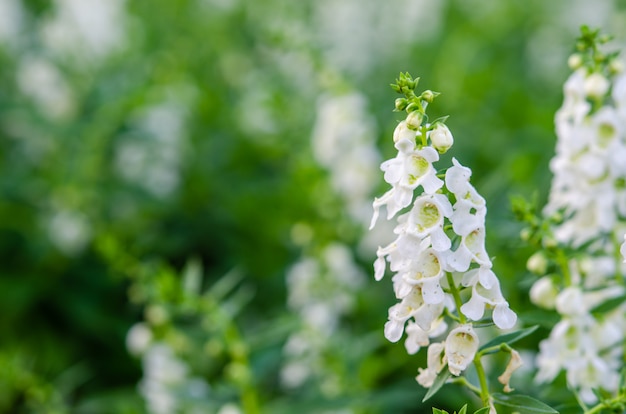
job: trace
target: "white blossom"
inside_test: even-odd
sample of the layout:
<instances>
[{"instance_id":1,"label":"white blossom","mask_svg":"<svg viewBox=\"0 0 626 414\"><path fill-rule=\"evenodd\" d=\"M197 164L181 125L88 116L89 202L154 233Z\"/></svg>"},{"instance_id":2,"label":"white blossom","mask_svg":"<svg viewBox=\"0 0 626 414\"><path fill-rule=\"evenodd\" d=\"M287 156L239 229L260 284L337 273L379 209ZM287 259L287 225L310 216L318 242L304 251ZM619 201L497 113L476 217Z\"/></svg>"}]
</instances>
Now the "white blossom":
<instances>
[{"instance_id":1,"label":"white blossom","mask_svg":"<svg viewBox=\"0 0 626 414\"><path fill-rule=\"evenodd\" d=\"M461 313L462 320L476 321L482 319L486 309L490 309L493 321L500 329L510 329L516 322L517 317L501 293L500 285L485 247L485 231L486 202L470 182L471 170L454 159L445 174L445 181L437 177L434 163L439 160L438 152L445 152L453 143L452 134L445 125L438 123L429 133L430 147L417 139L415 130L422 124L423 114L415 110L395 128L393 139L397 155L381 164L385 181L393 187L381 197L375 199L371 227L375 226L380 207L386 206L388 220L412 204L410 210L397 216L396 239L385 246L378 246L374 263L374 276L377 281L383 279L389 262L395 296L399 301L390 307L384 329L384 337L391 342L398 342L406 332L405 348L411 355L428 345L427 369L420 368L416 379L423 387L429 387L446 364L453 375L460 375L473 360L480 344L471 322L454 328L443 342L430 343L432 338L445 334L448 326L444 319L444 310ZM455 289L472 289L471 297L457 309L453 293ZM461 239L453 248L452 239Z\"/></svg>"},{"instance_id":2,"label":"white blossom","mask_svg":"<svg viewBox=\"0 0 626 414\"><path fill-rule=\"evenodd\" d=\"M440 153L445 153L452 146L454 141L452 135L450 131L446 125L441 123L436 123L433 129L429 134L433 147Z\"/></svg>"},{"instance_id":3,"label":"white blossom","mask_svg":"<svg viewBox=\"0 0 626 414\"><path fill-rule=\"evenodd\" d=\"M445 342L436 342L438 343L433 343L428 347L427 356L427 368L418 368L418 375L416 378L417 382L424 387L428 388L433 385L434 381L445 365Z\"/></svg>"},{"instance_id":4,"label":"white blossom","mask_svg":"<svg viewBox=\"0 0 626 414\"><path fill-rule=\"evenodd\" d=\"M461 372L465 370L472 361L478 349L479 343L478 337L471 325L461 325L450 332L445 342L445 358L448 364L449 371L454 375L458 376Z\"/></svg>"}]
</instances>

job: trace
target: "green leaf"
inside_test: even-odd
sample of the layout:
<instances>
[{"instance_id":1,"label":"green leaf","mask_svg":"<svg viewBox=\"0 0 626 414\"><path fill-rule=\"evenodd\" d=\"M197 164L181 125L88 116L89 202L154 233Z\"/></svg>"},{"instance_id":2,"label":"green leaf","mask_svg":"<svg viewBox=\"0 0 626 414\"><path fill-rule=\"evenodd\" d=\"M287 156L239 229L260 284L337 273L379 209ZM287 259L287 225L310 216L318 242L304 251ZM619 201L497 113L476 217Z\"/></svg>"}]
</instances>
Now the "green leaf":
<instances>
[{"instance_id":1,"label":"green leaf","mask_svg":"<svg viewBox=\"0 0 626 414\"><path fill-rule=\"evenodd\" d=\"M466 414L467 410L467 404L465 404L458 413L459 414Z\"/></svg>"},{"instance_id":2,"label":"green leaf","mask_svg":"<svg viewBox=\"0 0 626 414\"><path fill-rule=\"evenodd\" d=\"M509 344L509 345L527 336L534 332L538 327L536 324L535 326L498 336L485 344L479 349L479 352L485 349L497 346L503 343Z\"/></svg>"},{"instance_id":3,"label":"green leaf","mask_svg":"<svg viewBox=\"0 0 626 414\"><path fill-rule=\"evenodd\" d=\"M183 289L186 293L194 296L199 294L201 290L203 270L201 261L197 258L192 259L188 260L183 271L182 278Z\"/></svg>"},{"instance_id":4,"label":"green leaf","mask_svg":"<svg viewBox=\"0 0 626 414\"><path fill-rule=\"evenodd\" d=\"M432 408L433 414L449 414L445 411L434 407Z\"/></svg>"},{"instance_id":5,"label":"green leaf","mask_svg":"<svg viewBox=\"0 0 626 414\"><path fill-rule=\"evenodd\" d=\"M509 395L496 393L492 395L493 399L495 403L515 410L527 414L558 414L558 412L551 407L529 396L523 395Z\"/></svg>"},{"instance_id":6,"label":"green leaf","mask_svg":"<svg viewBox=\"0 0 626 414\"><path fill-rule=\"evenodd\" d=\"M431 398L445 383L450 376L451 375L447 367L444 367L435 380L433 384L429 389L421 402L424 402Z\"/></svg>"},{"instance_id":7,"label":"green leaf","mask_svg":"<svg viewBox=\"0 0 626 414\"><path fill-rule=\"evenodd\" d=\"M591 313L596 314L601 314L606 313L614 309L618 306L622 304L626 299L626 295L622 295L617 297L610 299L602 303L591 310Z\"/></svg>"},{"instance_id":8,"label":"green leaf","mask_svg":"<svg viewBox=\"0 0 626 414\"><path fill-rule=\"evenodd\" d=\"M484 407L474 412L474 414L488 414L490 409L490 407Z\"/></svg>"}]
</instances>

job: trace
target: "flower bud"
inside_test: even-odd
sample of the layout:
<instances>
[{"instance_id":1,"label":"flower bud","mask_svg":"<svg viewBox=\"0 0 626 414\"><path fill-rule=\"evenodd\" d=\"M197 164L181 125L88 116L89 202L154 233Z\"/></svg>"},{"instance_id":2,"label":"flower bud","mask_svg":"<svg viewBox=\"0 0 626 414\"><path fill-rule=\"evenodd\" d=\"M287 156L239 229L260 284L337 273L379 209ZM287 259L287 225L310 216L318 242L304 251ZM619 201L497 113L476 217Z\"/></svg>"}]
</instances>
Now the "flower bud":
<instances>
[{"instance_id":1,"label":"flower bud","mask_svg":"<svg viewBox=\"0 0 626 414\"><path fill-rule=\"evenodd\" d=\"M563 315L568 315L573 316L582 314L586 311L584 301L584 296L582 290L576 286L571 286L566 288L557 295L555 302L556 311Z\"/></svg>"},{"instance_id":2,"label":"flower bud","mask_svg":"<svg viewBox=\"0 0 626 414\"><path fill-rule=\"evenodd\" d=\"M408 100L405 98L397 98L395 101L395 109L398 111L402 111L406 108L408 104Z\"/></svg>"},{"instance_id":3,"label":"flower bud","mask_svg":"<svg viewBox=\"0 0 626 414\"><path fill-rule=\"evenodd\" d=\"M395 144L403 140L408 140L414 143L416 134L415 131L410 130L407 126L406 121L401 121L396 127L394 131L393 138Z\"/></svg>"},{"instance_id":4,"label":"flower bud","mask_svg":"<svg viewBox=\"0 0 626 414\"><path fill-rule=\"evenodd\" d=\"M610 85L609 81L601 74L596 72L597 73L593 73L586 78L584 82L584 89L587 96L595 98L601 98L608 92Z\"/></svg>"},{"instance_id":5,"label":"flower bud","mask_svg":"<svg viewBox=\"0 0 626 414\"><path fill-rule=\"evenodd\" d=\"M478 349L479 344L479 340L471 325L461 325L450 332L445 342L445 354L447 359L449 371L454 375L458 376L461 372L465 370L472 361Z\"/></svg>"},{"instance_id":6,"label":"flower bud","mask_svg":"<svg viewBox=\"0 0 626 414\"><path fill-rule=\"evenodd\" d=\"M535 274L539 275L543 275L547 272L548 261L544 254L540 251L535 253L528 259L527 264L527 269Z\"/></svg>"},{"instance_id":7,"label":"flower bud","mask_svg":"<svg viewBox=\"0 0 626 414\"><path fill-rule=\"evenodd\" d=\"M624 62L620 60L616 59L613 59L609 64L609 70L610 70L612 74L620 74L624 72Z\"/></svg>"},{"instance_id":8,"label":"flower bud","mask_svg":"<svg viewBox=\"0 0 626 414\"><path fill-rule=\"evenodd\" d=\"M534 283L529 292L531 302L538 306L548 309L554 309L556 301L556 298L559 292L557 288L554 284L551 277L546 276L541 278Z\"/></svg>"},{"instance_id":9,"label":"flower bud","mask_svg":"<svg viewBox=\"0 0 626 414\"><path fill-rule=\"evenodd\" d=\"M442 154L446 152L452 146L454 141L451 133L446 124L436 123L435 127L430 133L430 138L432 145L438 152Z\"/></svg>"},{"instance_id":10,"label":"flower bud","mask_svg":"<svg viewBox=\"0 0 626 414\"><path fill-rule=\"evenodd\" d=\"M421 95L422 99L429 103L433 103L432 102L436 96L436 95L433 91L429 90L425 90Z\"/></svg>"},{"instance_id":11,"label":"flower bud","mask_svg":"<svg viewBox=\"0 0 626 414\"><path fill-rule=\"evenodd\" d=\"M568 65L572 70L576 70L582 66L583 62L582 56L576 53L571 55L568 59Z\"/></svg>"},{"instance_id":12,"label":"flower bud","mask_svg":"<svg viewBox=\"0 0 626 414\"><path fill-rule=\"evenodd\" d=\"M408 128L413 130L417 130L420 128L423 118L423 114L419 111L414 111L410 113L409 113L406 119L406 124Z\"/></svg>"}]
</instances>

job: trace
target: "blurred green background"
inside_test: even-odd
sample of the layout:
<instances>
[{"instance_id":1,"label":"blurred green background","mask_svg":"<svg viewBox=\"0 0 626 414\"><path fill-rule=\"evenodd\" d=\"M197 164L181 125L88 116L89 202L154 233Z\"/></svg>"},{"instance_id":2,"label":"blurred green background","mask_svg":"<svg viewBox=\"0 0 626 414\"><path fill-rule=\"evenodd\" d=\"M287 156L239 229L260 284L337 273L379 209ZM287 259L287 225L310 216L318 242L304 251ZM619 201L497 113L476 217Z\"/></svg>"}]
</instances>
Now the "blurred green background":
<instances>
[{"instance_id":1,"label":"blurred green background","mask_svg":"<svg viewBox=\"0 0 626 414\"><path fill-rule=\"evenodd\" d=\"M371 200L386 190L377 164L394 155L390 137L401 115L392 112L395 96L388 86L402 70L421 77L421 87L442 92L428 112L434 117L446 115L456 143L439 165L447 166L453 156L473 170L473 183L489 203L487 247L513 310L526 306L525 261L529 254L518 240L519 227L510 214L510 195L546 197L550 178L548 163L554 152L553 116L562 99L561 86L569 73L566 63L581 23L615 34L617 48L626 38L626 3L621 1L463 0L395 0L388 2L353 0L155 0L148 2L113 0L0 0L0 413L254 412L351 413L429 413L420 402L425 392L413 379L425 356L409 357L400 344L386 344L381 330L394 299L388 278L376 284L370 273L376 245L385 243L366 235L363 213L349 214L351 202L332 179L340 173L353 174L347 185L368 176L356 203ZM289 304L287 273L303 257L318 257L335 241L351 250L364 279L349 290L353 303L337 313L340 325L323 344L319 370L335 374L328 384L313 375L304 386L289 389L280 384L284 344L303 324ZM128 351L127 332L138 323L148 326L152 336L173 348L197 381L174 392L183 403L170 411L150 405L140 383L147 374L147 360ZM367 136L371 151L359 159L363 172L348 171L350 147L338 141L315 147L313 137L336 132L332 123L344 119L342 137ZM452 386L431 404L454 410L473 399ZM319 287L321 298L339 288L330 284ZM324 101L340 102L324 116ZM347 116L331 121L343 103Z\"/></svg>"}]
</instances>

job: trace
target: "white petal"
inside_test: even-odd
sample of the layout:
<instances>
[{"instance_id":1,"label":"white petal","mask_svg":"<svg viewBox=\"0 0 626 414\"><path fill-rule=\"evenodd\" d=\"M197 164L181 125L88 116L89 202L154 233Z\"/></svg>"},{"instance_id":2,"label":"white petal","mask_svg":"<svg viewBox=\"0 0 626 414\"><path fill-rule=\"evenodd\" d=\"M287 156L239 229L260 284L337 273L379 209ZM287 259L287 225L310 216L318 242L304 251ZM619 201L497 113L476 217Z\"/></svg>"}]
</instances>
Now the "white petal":
<instances>
[{"instance_id":1,"label":"white petal","mask_svg":"<svg viewBox=\"0 0 626 414\"><path fill-rule=\"evenodd\" d=\"M437 177L433 170L433 172L425 175L421 184L427 194L433 194L440 189L443 185L443 181Z\"/></svg>"},{"instance_id":2,"label":"white petal","mask_svg":"<svg viewBox=\"0 0 626 414\"><path fill-rule=\"evenodd\" d=\"M448 265L456 271L460 272L464 272L468 270L469 266L472 256L468 249L464 245L460 245L454 253L449 256Z\"/></svg>"},{"instance_id":3,"label":"white petal","mask_svg":"<svg viewBox=\"0 0 626 414\"><path fill-rule=\"evenodd\" d=\"M430 304L438 304L443 302L445 296L443 291L440 285L438 278L434 278L434 280L426 280L422 285L422 292L423 298L425 303Z\"/></svg>"},{"instance_id":4,"label":"white petal","mask_svg":"<svg viewBox=\"0 0 626 414\"><path fill-rule=\"evenodd\" d=\"M473 293L469 301L462 305L460 311L467 317L472 320L476 321L481 319L484 313L485 303L484 298L477 294Z\"/></svg>"},{"instance_id":5,"label":"white petal","mask_svg":"<svg viewBox=\"0 0 626 414\"><path fill-rule=\"evenodd\" d=\"M404 329L404 322L401 322L393 320L389 320L384 327L384 335L387 340L394 343L398 341L402 336Z\"/></svg>"},{"instance_id":6,"label":"white petal","mask_svg":"<svg viewBox=\"0 0 626 414\"><path fill-rule=\"evenodd\" d=\"M450 249L451 245L451 241L445 233L442 228L438 227L431 232L431 236L432 248L438 252L442 252Z\"/></svg>"},{"instance_id":7,"label":"white petal","mask_svg":"<svg viewBox=\"0 0 626 414\"><path fill-rule=\"evenodd\" d=\"M495 274L490 267L481 266L479 272L479 280L481 285L487 289L489 289L497 283L497 278Z\"/></svg>"},{"instance_id":8,"label":"white petal","mask_svg":"<svg viewBox=\"0 0 626 414\"><path fill-rule=\"evenodd\" d=\"M517 320L517 315L509 308L508 303L504 302L496 305L492 316L494 323L501 329L508 329L512 328L515 324Z\"/></svg>"},{"instance_id":9,"label":"white petal","mask_svg":"<svg viewBox=\"0 0 626 414\"><path fill-rule=\"evenodd\" d=\"M386 261L384 256L380 256L382 257L378 257L374 263L375 277L375 281L379 281L383 278L386 268Z\"/></svg>"}]
</instances>

